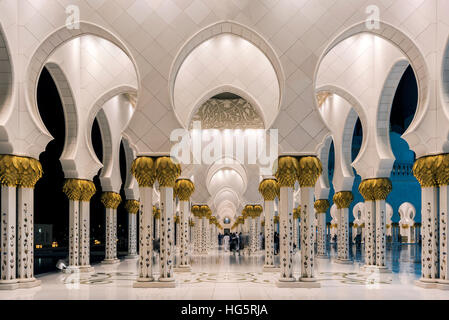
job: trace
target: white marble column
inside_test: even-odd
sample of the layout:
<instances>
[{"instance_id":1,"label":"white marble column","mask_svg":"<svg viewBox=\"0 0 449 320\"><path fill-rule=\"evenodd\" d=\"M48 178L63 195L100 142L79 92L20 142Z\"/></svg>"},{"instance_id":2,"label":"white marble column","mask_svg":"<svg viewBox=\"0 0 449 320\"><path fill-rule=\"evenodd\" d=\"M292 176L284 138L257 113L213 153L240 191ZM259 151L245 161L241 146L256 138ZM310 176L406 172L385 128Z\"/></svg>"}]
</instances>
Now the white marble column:
<instances>
[{"instance_id":1,"label":"white marble column","mask_svg":"<svg viewBox=\"0 0 449 320\"><path fill-rule=\"evenodd\" d=\"M79 224L80 230L80 261L79 259L80 267L80 272L90 272L94 271L90 264L90 201L80 201L80 226Z\"/></svg>"},{"instance_id":2,"label":"white marble column","mask_svg":"<svg viewBox=\"0 0 449 320\"><path fill-rule=\"evenodd\" d=\"M1 269L0 290L4 289L5 290L17 289L19 286L16 276L16 199L17 188L10 183L5 184L2 180L1 193L1 208L2 212L1 223L2 230L1 231Z\"/></svg>"},{"instance_id":3,"label":"white marble column","mask_svg":"<svg viewBox=\"0 0 449 320\"><path fill-rule=\"evenodd\" d=\"M40 285L40 281L35 279L34 274L34 188L39 179L42 177L42 167L39 161L32 158L7 155L0 155L1 212L1 232L0 243L1 257L0 261L1 265L0 290L9 290L30 288L35 287Z\"/></svg>"},{"instance_id":4,"label":"white marble column","mask_svg":"<svg viewBox=\"0 0 449 320\"><path fill-rule=\"evenodd\" d=\"M274 257L274 200L265 200L265 210L264 208L265 216L265 258L264 271L271 271L275 268Z\"/></svg>"},{"instance_id":5,"label":"white marble column","mask_svg":"<svg viewBox=\"0 0 449 320\"><path fill-rule=\"evenodd\" d=\"M77 190L70 194L65 191L65 192L69 198L69 264L64 271L68 273L74 273L79 272L79 213L79 209L80 190ZM75 180L69 179L64 186L68 188L77 182ZM76 187L73 185L73 189Z\"/></svg>"},{"instance_id":6,"label":"white marble column","mask_svg":"<svg viewBox=\"0 0 449 320\"><path fill-rule=\"evenodd\" d=\"M448 213L449 209L449 188L445 180L441 186L440 184L439 197L440 225L439 227L440 235L439 233L440 241L440 273L438 282L442 288L449 288L449 265L448 267L449 241L448 231L449 223L448 221L449 217Z\"/></svg>"},{"instance_id":7,"label":"white marble column","mask_svg":"<svg viewBox=\"0 0 449 320\"><path fill-rule=\"evenodd\" d=\"M337 236L338 247L337 258L335 262L345 264L349 264L353 262L349 257L349 209L350 205L353 200L352 192L348 191L342 191L336 193L334 197L334 202L337 206L338 220L338 224L339 232Z\"/></svg>"},{"instance_id":8,"label":"white marble column","mask_svg":"<svg viewBox=\"0 0 449 320\"><path fill-rule=\"evenodd\" d=\"M278 161L278 169L276 173L276 177L279 183L280 187L279 215L280 227L280 233L279 237L280 247L280 277L278 282L276 283L278 287L288 286L288 283L295 282L296 280L293 275L293 259L292 255L293 239L293 189L297 179L298 169L298 162L296 158L292 157L280 157Z\"/></svg>"},{"instance_id":9,"label":"white marble column","mask_svg":"<svg viewBox=\"0 0 449 320\"><path fill-rule=\"evenodd\" d=\"M153 272L153 202L152 198L154 178L148 181L144 180L145 175L142 178L143 181L139 182L140 205L139 224L139 254L138 277L136 282L134 282L133 287L137 288L142 287L151 287L154 281ZM135 173L133 173L138 181L140 180L136 177L141 177L140 170Z\"/></svg>"},{"instance_id":10,"label":"white marble column","mask_svg":"<svg viewBox=\"0 0 449 320\"><path fill-rule=\"evenodd\" d=\"M312 282L315 288L320 286L314 275L314 237L313 237L315 213L314 212L314 187L310 186L301 186L301 203L300 210L301 228L300 232L301 236L301 274L300 281L308 283L312 286Z\"/></svg>"},{"instance_id":11,"label":"white marble column","mask_svg":"<svg viewBox=\"0 0 449 320\"><path fill-rule=\"evenodd\" d=\"M105 259L101 262L104 264L113 264L121 262L117 257L117 209L121 201L121 197L118 193L112 192L104 192L101 197L101 201L105 207L106 229L105 257Z\"/></svg>"},{"instance_id":12,"label":"white marble column","mask_svg":"<svg viewBox=\"0 0 449 320\"><path fill-rule=\"evenodd\" d=\"M93 272L94 268L90 264L90 201L93 196L96 192L96 188L94 183L91 181L83 180L80 181L81 187L81 195L79 205L79 217L80 215L79 230L80 247L79 270L81 272Z\"/></svg>"},{"instance_id":13,"label":"white marble column","mask_svg":"<svg viewBox=\"0 0 449 320\"><path fill-rule=\"evenodd\" d=\"M191 271L191 268L189 258L189 230L190 208L190 198L193 193L195 189L193 182L187 179L181 179L176 181L175 192L178 197L180 201L180 210L179 215L180 223L178 224L178 228L180 236L180 260L179 265L176 271L183 271L187 272Z\"/></svg>"},{"instance_id":14,"label":"white marble column","mask_svg":"<svg viewBox=\"0 0 449 320\"><path fill-rule=\"evenodd\" d=\"M160 188L161 206L160 229L160 274L159 281L164 282L174 282L173 272L174 248L174 220L173 216L174 212L173 203L173 187L166 186Z\"/></svg>"},{"instance_id":15,"label":"white marble column","mask_svg":"<svg viewBox=\"0 0 449 320\"><path fill-rule=\"evenodd\" d=\"M155 164L153 158L149 157L140 157L134 161L131 170L139 185L140 203L139 226L139 253L138 276L136 282L132 283L134 288L154 287L153 266L153 187L155 180Z\"/></svg>"},{"instance_id":16,"label":"white marble column","mask_svg":"<svg viewBox=\"0 0 449 320\"><path fill-rule=\"evenodd\" d=\"M365 224L366 228L365 251L365 266L362 268L366 271L382 274L390 273L386 267L386 198L393 188L390 180L386 178L376 178L362 181L359 188L360 191L365 200Z\"/></svg>"},{"instance_id":17,"label":"white marble column","mask_svg":"<svg viewBox=\"0 0 449 320\"><path fill-rule=\"evenodd\" d=\"M376 266L379 268L386 268L386 203L385 199L375 200L376 212Z\"/></svg>"},{"instance_id":18,"label":"white marble column","mask_svg":"<svg viewBox=\"0 0 449 320\"><path fill-rule=\"evenodd\" d=\"M198 255L201 254L201 250L202 228L202 222L200 206L196 205L192 206L192 212L194 216L194 224L195 222L194 231L194 238L195 236L194 242L195 240L194 247L194 253Z\"/></svg>"},{"instance_id":19,"label":"white marble column","mask_svg":"<svg viewBox=\"0 0 449 320\"><path fill-rule=\"evenodd\" d=\"M162 282L164 287L175 287L176 285L173 272L174 252L174 201L173 203L174 187L177 179L181 173L180 166L175 164L170 157L158 157L156 164L156 174L160 187L160 200L161 210L160 227L161 231L160 244L160 273L159 282Z\"/></svg>"},{"instance_id":20,"label":"white marble column","mask_svg":"<svg viewBox=\"0 0 449 320\"><path fill-rule=\"evenodd\" d=\"M202 212L201 223L201 241L200 250L201 254L206 255L207 255L208 252L207 247L207 237L208 227L208 223L205 211ZM203 206L202 205L202 210L207 210L203 208L205 206Z\"/></svg>"},{"instance_id":21,"label":"white marble column","mask_svg":"<svg viewBox=\"0 0 449 320\"><path fill-rule=\"evenodd\" d=\"M126 201L125 208L128 213L128 253L125 259L131 260L139 258L137 251L137 216L139 212L140 203L139 201L130 199Z\"/></svg>"},{"instance_id":22,"label":"white marble column","mask_svg":"<svg viewBox=\"0 0 449 320\"><path fill-rule=\"evenodd\" d=\"M375 265L376 261L375 256L376 256L375 241L375 201L367 199L365 199L365 240L365 266L371 266Z\"/></svg>"},{"instance_id":23,"label":"white marble column","mask_svg":"<svg viewBox=\"0 0 449 320\"><path fill-rule=\"evenodd\" d=\"M422 276L419 282L433 284L438 280L439 264L435 256L435 253L438 249L438 240L436 236L436 233L438 229L438 187L426 187L422 189L422 250L421 256L422 260Z\"/></svg>"},{"instance_id":24,"label":"white marble column","mask_svg":"<svg viewBox=\"0 0 449 320\"><path fill-rule=\"evenodd\" d=\"M267 272L277 271L275 267L274 258L274 224L275 204L274 202L277 197L279 197L280 192L279 183L273 178L269 178L262 181L259 186L259 191L264 199L265 233L265 262L263 270Z\"/></svg>"},{"instance_id":25,"label":"white marble column","mask_svg":"<svg viewBox=\"0 0 449 320\"><path fill-rule=\"evenodd\" d=\"M326 199L321 199L316 201L314 206L317 216L318 223L317 226L317 258L328 258L326 247L326 213L329 208L329 201Z\"/></svg>"},{"instance_id":26,"label":"white marble column","mask_svg":"<svg viewBox=\"0 0 449 320\"><path fill-rule=\"evenodd\" d=\"M17 274L19 282L28 287L39 285L34 277L34 230L33 203L34 189L30 188L26 188L18 187L18 197L17 201L18 207L18 270Z\"/></svg>"},{"instance_id":27,"label":"white marble column","mask_svg":"<svg viewBox=\"0 0 449 320\"><path fill-rule=\"evenodd\" d=\"M257 243L256 224L256 217L252 216L248 219L250 219L250 234L251 240L250 249L251 254L255 254L257 251Z\"/></svg>"}]
</instances>

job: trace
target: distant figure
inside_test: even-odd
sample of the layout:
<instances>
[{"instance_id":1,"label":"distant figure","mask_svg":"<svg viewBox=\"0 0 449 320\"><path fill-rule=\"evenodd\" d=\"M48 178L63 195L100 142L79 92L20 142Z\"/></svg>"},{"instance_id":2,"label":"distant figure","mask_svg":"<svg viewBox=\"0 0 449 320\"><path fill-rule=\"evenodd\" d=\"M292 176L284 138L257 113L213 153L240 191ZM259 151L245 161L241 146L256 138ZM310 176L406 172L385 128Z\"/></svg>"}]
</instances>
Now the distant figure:
<instances>
[{"instance_id":1,"label":"distant figure","mask_svg":"<svg viewBox=\"0 0 449 320\"><path fill-rule=\"evenodd\" d=\"M274 248L275 254L276 256L279 252L279 235L276 231L274 234Z\"/></svg>"},{"instance_id":2,"label":"distant figure","mask_svg":"<svg viewBox=\"0 0 449 320\"><path fill-rule=\"evenodd\" d=\"M238 238L236 233L232 233L231 236L231 249L232 253L234 253L238 251Z\"/></svg>"},{"instance_id":3,"label":"distant figure","mask_svg":"<svg viewBox=\"0 0 449 320\"><path fill-rule=\"evenodd\" d=\"M239 248L239 256L240 254L240 250L241 252L244 248L244 245L243 236L241 232L240 232L238 236L239 240L239 244L238 242Z\"/></svg>"},{"instance_id":4,"label":"distant figure","mask_svg":"<svg viewBox=\"0 0 449 320\"><path fill-rule=\"evenodd\" d=\"M224 247L225 252L228 252L229 251L230 239L229 235L227 234L223 237Z\"/></svg>"}]
</instances>

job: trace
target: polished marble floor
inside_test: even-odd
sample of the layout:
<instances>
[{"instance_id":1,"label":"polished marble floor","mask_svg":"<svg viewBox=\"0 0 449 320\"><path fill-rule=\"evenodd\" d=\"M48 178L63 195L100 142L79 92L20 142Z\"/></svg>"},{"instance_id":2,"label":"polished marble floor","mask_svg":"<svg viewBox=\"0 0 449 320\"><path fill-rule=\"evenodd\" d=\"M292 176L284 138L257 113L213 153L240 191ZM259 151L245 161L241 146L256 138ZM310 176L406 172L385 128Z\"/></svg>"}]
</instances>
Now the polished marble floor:
<instances>
[{"instance_id":1,"label":"polished marble floor","mask_svg":"<svg viewBox=\"0 0 449 320\"><path fill-rule=\"evenodd\" d=\"M388 249L388 266L393 271L390 281L384 281L360 271L363 256L361 248L353 247L352 252L355 263L351 265L342 265L334 262L335 246L331 246L330 259L317 260L316 274L322 288L315 289L277 288L275 284L278 273L262 273L263 255L247 256L240 256L220 250L216 250L208 256L192 256L192 273L175 273L177 287L173 289L137 289L132 287L137 271L137 261L124 261L116 265L95 265L95 273L87 275L68 275L61 273L49 273L37 277L43 282L41 287L31 289L0 292L0 299L75 299L79 300L92 299L159 299L228 300L249 299L253 300L316 299L349 299L353 300L368 299L449 299L449 292L436 289L424 289L414 286L413 281L419 278L420 270L419 249L418 245L390 245ZM300 255L298 251L295 255L295 276L299 277Z\"/></svg>"}]
</instances>

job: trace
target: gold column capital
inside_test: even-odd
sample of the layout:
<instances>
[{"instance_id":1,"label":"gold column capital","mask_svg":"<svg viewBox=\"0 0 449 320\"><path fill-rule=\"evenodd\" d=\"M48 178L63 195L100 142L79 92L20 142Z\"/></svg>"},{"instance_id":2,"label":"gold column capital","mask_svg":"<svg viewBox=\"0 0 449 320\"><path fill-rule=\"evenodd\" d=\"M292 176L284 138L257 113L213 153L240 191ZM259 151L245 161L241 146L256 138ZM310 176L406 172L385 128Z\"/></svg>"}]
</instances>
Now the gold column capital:
<instances>
[{"instance_id":1,"label":"gold column capital","mask_svg":"<svg viewBox=\"0 0 449 320\"><path fill-rule=\"evenodd\" d=\"M163 187L174 187L177 179L181 173L181 169L180 164L176 164L170 157L165 156L157 158L156 163L156 176L160 186Z\"/></svg>"},{"instance_id":2,"label":"gold column capital","mask_svg":"<svg viewBox=\"0 0 449 320\"><path fill-rule=\"evenodd\" d=\"M180 201L189 201L192 194L194 193L195 189L194 183L191 180L187 179L178 179L175 183L174 189L174 193L178 197Z\"/></svg>"},{"instance_id":3,"label":"gold column capital","mask_svg":"<svg viewBox=\"0 0 449 320\"><path fill-rule=\"evenodd\" d=\"M249 217L254 217L254 206L252 205L246 205L244 209L244 212L243 212L245 219Z\"/></svg>"},{"instance_id":4,"label":"gold column capital","mask_svg":"<svg viewBox=\"0 0 449 320\"><path fill-rule=\"evenodd\" d=\"M63 192L68 196L69 200L76 201L83 201L88 202L95 193L96 191L95 184L91 181L79 179L66 179L66 180L63 186Z\"/></svg>"},{"instance_id":5,"label":"gold column capital","mask_svg":"<svg viewBox=\"0 0 449 320\"><path fill-rule=\"evenodd\" d=\"M263 211L263 207L260 205L254 205L253 208L253 214L255 218L259 217Z\"/></svg>"},{"instance_id":6,"label":"gold column capital","mask_svg":"<svg viewBox=\"0 0 449 320\"><path fill-rule=\"evenodd\" d=\"M139 212L140 206L140 202L136 200L127 200L125 204L125 208L129 214L136 214Z\"/></svg>"},{"instance_id":7,"label":"gold column capital","mask_svg":"<svg viewBox=\"0 0 449 320\"><path fill-rule=\"evenodd\" d=\"M177 214L176 216L175 214L174 219L175 224L179 224L180 222L180 218Z\"/></svg>"},{"instance_id":8,"label":"gold column capital","mask_svg":"<svg viewBox=\"0 0 449 320\"><path fill-rule=\"evenodd\" d=\"M416 177L422 188L434 187L438 186L437 176L437 168L438 156L426 156L416 160L413 167L413 172L415 177Z\"/></svg>"},{"instance_id":9,"label":"gold column capital","mask_svg":"<svg viewBox=\"0 0 449 320\"><path fill-rule=\"evenodd\" d=\"M293 188L297 179L298 172L299 168L298 160L294 157L290 156L280 156L277 162L277 170L275 175L279 183L280 187L289 187Z\"/></svg>"},{"instance_id":10,"label":"gold column capital","mask_svg":"<svg viewBox=\"0 0 449 320\"><path fill-rule=\"evenodd\" d=\"M279 216L275 216L274 215L273 220L275 224L279 224L279 220L280 222Z\"/></svg>"},{"instance_id":11,"label":"gold column capital","mask_svg":"<svg viewBox=\"0 0 449 320\"><path fill-rule=\"evenodd\" d=\"M105 207L105 208L116 209L117 209L122 200L120 194L113 192L104 192L101 197L101 201Z\"/></svg>"},{"instance_id":12,"label":"gold column capital","mask_svg":"<svg viewBox=\"0 0 449 320\"><path fill-rule=\"evenodd\" d=\"M435 157L435 173L437 182L439 186L444 186L449 185L449 154L443 154Z\"/></svg>"},{"instance_id":13,"label":"gold column capital","mask_svg":"<svg viewBox=\"0 0 449 320\"><path fill-rule=\"evenodd\" d=\"M135 159L132 165L131 171L133 175L136 179L140 187L153 187L156 177L155 162L153 158L149 157L139 157Z\"/></svg>"},{"instance_id":14,"label":"gold column capital","mask_svg":"<svg viewBox=\"0 0 449 320\"><path fill-rule=\"evenodd\" d=\"M208 205L201 205L200 208L200 214L202 218L206 218L209 219L211 217L212 213L212 212Z\"/></svg>"},{"instance_id":15,"label":"gold column capital","mask_svg":"<svg viewBox=\"0 0 449 320\"><path fill-rule=\"evenodd\" d=\"M86 202L90 202L91 199L96 192L97 191L95 185L92 181L85 180L81 180L80 182L81 188L81 192L80 201Z\"/></svg>"},{"instance_id":16,"label":"gold column capital","mask_svg":"<svg viewBox=\"0 0 449 320\"><path fill-rule=\"evenodd\" d=\"M191 210L192 214L196 217L200 217L200 206L198 205L193 205L191 208Z\"/></svg>"},{"instance_id":17,"label":"gold column capital","mask_svg":"<svg viewBox=\"0 0 449 320\"><path fill-rule=\"evenodd\" d=\"M359 187L359 191L362 195L366 201L386 200L387 196L392 190L392 185L391 181L387 178L376 178L374 179L369 179L362 181Z\"/></svg>"},{"instance_id":18,"label":"gold column capital","mask_svg":"<svg viewBox=\"0 0 449 320\"><path fill-rule=\"evenodd\" d=\"M280 187L278 181L274 179L265 179L260 183L259 187L259 191L260 193L263 197L265 201L274 201L276 197L279 197L280 189Z\"/></svg>"},{"instance_id":19,"label":"gold column capital","mask_svg":"<svg viewBox=\"0 0 449 320\"><path fill-rule=\"evenodd\" d=\"M320 199L322 200L317 200L314 205L314 207L317 213L320 214L325 214L329 208L330 206L330 204L328 200L326 199Z\"/></svg>"},{"instance_id":20,"label":"gold column capital","mask_svg":"<svg viewBox=\"0 0 449 320\"><path fill-rule=\"evenodd\" d=\"M24 157L19 157L19 175L18 186L24 188L34 188L36 184L42 177L43 171L41 163L37 160L32 158Z\"/></svg>"},{"instance_id":21,"label":"gold column capital","mask_svg":"<svg viewBox=\"0 0 449 320\"><path fill-rule=\"evenodd\" d=\"M353 200L354 199L353 196L352 192L348 191L342 191L344 192L339 192L334 195L333 200L335 204L336 204L338 209L342 209L349 208L351 203Z\"/></svg>"},{"instance_id":22,"label":"gold column capital","mask_svg":"<svg viewBox=\"0 0 449 320\"><path fill-rule=\"evenodd\" d=\"M298 162L299 169L297 175L299 183L301 187L314 187L318 179L321 175L323 171L322 164L318 157L312 156L305 157L301 157Z\"/></svg>"},{"instance_id":23,"label":"gold column capital","mask_svg":"<svg viewBox=\"0 0 449 320\"><path fill-rule=\"evenodd\" d=\"M37 160L32 158L27 157L23 157L11 155L0 155L0 184L10 187L14 187L18 186L24 188L34 188L38 180L42 177L43 173L42 167L41 163Z\"/></svg>"}]
</instances>

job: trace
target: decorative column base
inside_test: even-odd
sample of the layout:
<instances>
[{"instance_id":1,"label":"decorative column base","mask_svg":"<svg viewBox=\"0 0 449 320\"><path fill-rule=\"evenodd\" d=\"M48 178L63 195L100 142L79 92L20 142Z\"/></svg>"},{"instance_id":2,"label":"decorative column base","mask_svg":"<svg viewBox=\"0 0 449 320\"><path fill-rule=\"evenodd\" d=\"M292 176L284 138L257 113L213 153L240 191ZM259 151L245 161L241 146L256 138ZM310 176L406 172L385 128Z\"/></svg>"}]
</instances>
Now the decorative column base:
<instances>
[{"instance_id":1,"label":"decorative column base","mask_svg":"<svg viewBox=\"0 0 449 320\"><path fill-rule=\"evenodd\" d=\"M137 255L128 255L123 258L126 260L135 260L139 259L139 255L135 254Z\"/></svg>"},{"instance_id":2,"label":"decorative column base","mask_svg":"<svg viewBox=\"0 0 449 320\"><path fill-rule=\"evenodd\" d=\"M366 266L361 267L360 270L368 274L372 275L373 279L383 282L391 282L392 280L392 271L390 271L387 267L371 266Z\"/></svg>"},{"instance_id":3,"label":"decorative column base","mask_svg":"<svg viewBox=\"0 0 449 320\"><path fill-rule=\"evenodd\" d=\"M186 265L188 266L179 266L175 268L174 269L175 272L180 272L180 273L184 272L187 273L192 271L192 269L190 265Z\"/></svg>"},{"instance_id":4,"label":"decorative column base","mask_svg":"<svg viewBox=\"0 0 449 320\"><path fill-rule=\"evenodd\" d=\"M10 282L6 281L2 281L0 284L0 290L15 290L20 288L20 286L16 279Z\"/></svg>"},{"instance_id":5,"label":"decorative column base","mask_svg":"<svg viewBox=\"0 0 449 320\"><path fill-rule=\"evenodd\" d=\"M80 267L78 266L68 266L67 268L62 270L63 273L68 274L80 273Z\"/></svg>"},{"instance_id":6,"label":"decorative column base","mask_svg":"<svg viewBox=\"0 0 449 320\"><path fill-rule=\"evenodd\" d=\"M307 288L311 289L316 288L321 288L321 284L318 282L316 282L316 279L309 279L314 281L310 282L302 281L300 281L285 282L280 280L276 281L276 287L281 288Z\"/></svg>"},{"instance_id":7,"label":"decorative column base","mask_svg":"<svg viewBox=\"0 0 449 320\"><path fill-rule=\"evenodd\" d=\"M443 290L449 290L449 280L438 280L437 283L437 288Z\"/></svg>"},{"instance_id":8,"label":"decorative column base","mask_svg":"<svg viewBox=\"0 0 449 320\"><path fill-rule=\"evenodd\" d=\"M95 271L94 267L93 267L89 265L90 266L80 266L79 268L79 272L82 273L94 273Z\"/></svg>"},{"instance_id":9,"label":"decorative column base","mask_svg":"<svg viewBox=\"0 0 449 320\"><path fill-rule=\"evenodd\" d=\"M30 278L32 279L27 279L19 280L19 289L26 289L33 288L41 286L41 280L38 280L34 278Z\"/></svg>"},{"instance_id":10,"label":"decorative column base","mask_svg":"<svg viewBox=\"0 0 449 320\"><path fill-rule=\"evenodd\" d=\"M154 278L152 277L150 278L138 278L136 282L133 283L133 288L147 288L149 284L154 282Z\"/></svg>"},{"instance_id":11,"label":"decorative column base","mask_svg":"<svg viewBox=\"0 0 449 320\"><path fill-rule=\"evenodd\" d=\"M279 267L271 266L264 266L263 268L263 272L280 272L280 268Z\"/></svg>"},{"instance_id":12,"label":"decorative column base","mask_svg":"<svg viewBox=\"0 0 449 320\"><path fill-rule=\"evenodd\" d=\"M439 285L436 279L426 279L422 278L420 279L415 281L415 285L422 288L427 289L434 289L439 287Z\"/></svg>"},{"instance_id":13,"label":"decorative column base","mask_svg":"<svg viewBox=\"0 0 449 320\"><path fill-rule=\"evenodd\" d=\"M348 265L353 264L353 261L348 259L347 260L345 259L336 259L332 262L334 262L338 264L343 264Z\"/></svg>"},{"instance_id":14,"label":"decorative column base","mask_svg":"<svg viewBox=\"0 0 449 320\"><path fill-rule=\"evenodd\" d=\"M156 281L152 281L140 282L138 281L133 284L133 288L175 288L176 286L176 282L174 281L170 282Z\"/></svg>"},{"instance_id":15,"label":"decorative column base","mask_svg":"<svg viewBox=\"0 0 449 320\"><path fill-rule=\"evenodd\" d=\"M101 264L105 264L109 265L116 264L120 263L120 259L106 259L102 261L101 260Z\"/></svg>"},{"instance_id":16,"label":"decorative column base","mask_svg":"<svg viewBox=\"0 0 449 320\"><path fill-rule=\"evenodd\" d=\"M315 255L315 257L316 259L327 260L329 259L329 256L327 255Z\"/></svg>"}]
</instances>

